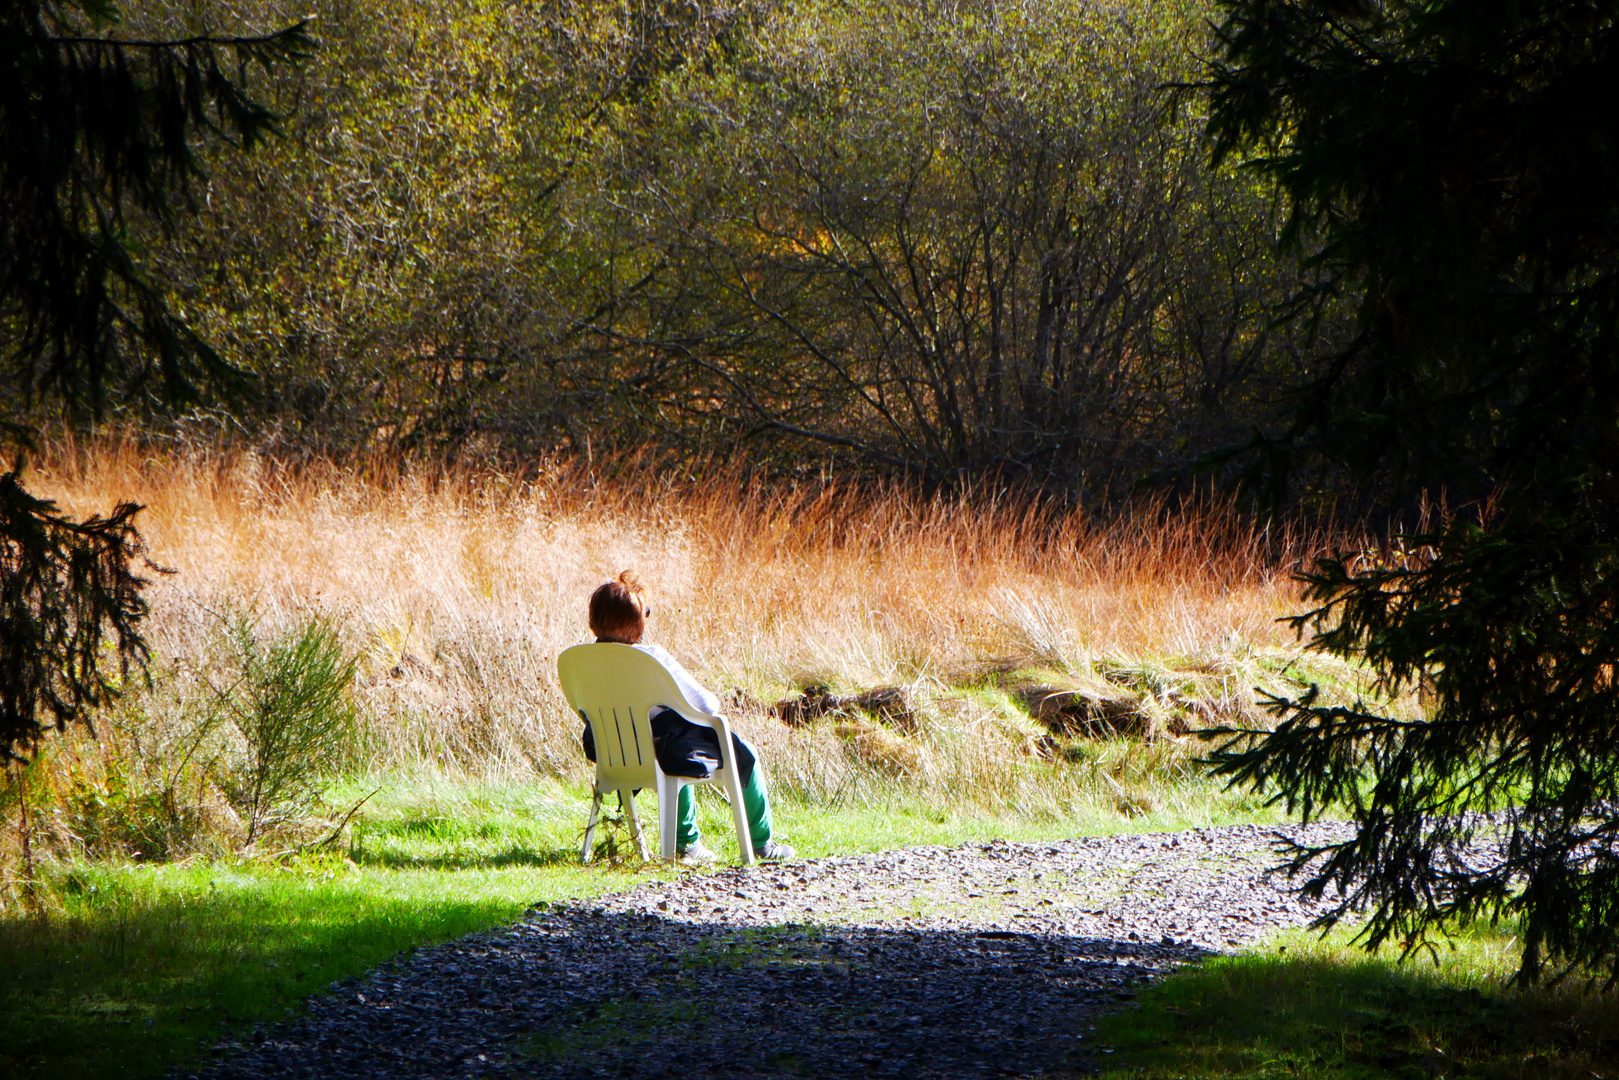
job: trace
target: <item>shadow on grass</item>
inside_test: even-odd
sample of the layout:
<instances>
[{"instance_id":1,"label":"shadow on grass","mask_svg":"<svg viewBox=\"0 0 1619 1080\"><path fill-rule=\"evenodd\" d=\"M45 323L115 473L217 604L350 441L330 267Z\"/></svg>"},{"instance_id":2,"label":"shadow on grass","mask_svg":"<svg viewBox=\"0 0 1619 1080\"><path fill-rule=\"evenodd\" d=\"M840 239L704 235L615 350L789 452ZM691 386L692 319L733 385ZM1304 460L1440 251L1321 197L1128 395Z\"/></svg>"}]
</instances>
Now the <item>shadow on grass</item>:
<instances>
[{"instance_id":1,"label":"shadow on grass","mask_svg":"<svg viewBox=\"0 0 1619 1080\"><path fill-rule=\"evenodd\" d=\"M1106 1078L1145 1080L1197 1077L1209 1080L1345 1080L1376 1077L1408 1080L1576 1080L1619 1076L1619 1000L1571 986L1523 991L1510 989L1463 958L1438 970L1425 958L1402 964L1349 950L1328 950L1328 954L1296 957L1274 954L1221 957L1175 974L1143 995L1139 1008L1116 1015L1103 1024L1103 1035L1123 1053Z\"/></svg>"}]
</instances>

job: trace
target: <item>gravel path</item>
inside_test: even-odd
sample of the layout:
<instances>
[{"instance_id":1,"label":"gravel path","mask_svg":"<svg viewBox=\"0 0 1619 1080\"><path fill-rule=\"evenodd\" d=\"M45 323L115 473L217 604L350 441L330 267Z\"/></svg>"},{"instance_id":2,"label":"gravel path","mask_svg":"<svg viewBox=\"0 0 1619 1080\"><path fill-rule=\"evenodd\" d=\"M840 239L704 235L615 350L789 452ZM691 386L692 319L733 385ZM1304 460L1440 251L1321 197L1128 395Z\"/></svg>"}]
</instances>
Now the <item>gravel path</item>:
<instances>
[{"instance_id":1,"label":"gravel path","mask_svg":"<svg viewBox=\"0 0 1619 1080\"><path fill-rule=\"evenodd\" d=\"M1307 922L1311 912L1272 874L1274 829L1239 826L1035 844L993 843L955 848L931 847L688 875L594 902L538 906L517 923L406 956L309 1002L306 1016L220 1046L210 1066L184 1075L210 1080L276 1078L623 1077L1069 1077L1094 1068L1090 1019L1134 997L1135 986L1182 962L1255 942L1273 929ZM1346 825L1324 824L1281 831L1316 841L1346 834Z\"/></svg>"}]
</instances>

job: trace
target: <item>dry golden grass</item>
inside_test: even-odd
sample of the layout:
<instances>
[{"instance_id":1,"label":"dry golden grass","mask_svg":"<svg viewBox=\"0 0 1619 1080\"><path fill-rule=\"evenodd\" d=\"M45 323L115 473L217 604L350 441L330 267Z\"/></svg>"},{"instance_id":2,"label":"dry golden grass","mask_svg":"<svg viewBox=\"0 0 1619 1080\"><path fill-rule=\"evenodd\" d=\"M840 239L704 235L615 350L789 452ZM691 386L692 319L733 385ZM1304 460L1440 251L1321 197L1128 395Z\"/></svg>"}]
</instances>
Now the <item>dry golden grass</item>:
<instances>
[{"instance_id":1,"label":"dry golden grass","mask_svg":"<svg viewBox=\"0 0 1619 1080\"><path fill-rule=\"evenodd\" d=\"M756 711L740 727L762 745L777 785L801 798L879 800L897 784L1006 809L1063 813L1082 798L1153 801L1142 777L1183 769L1197 748L1088 753L1085 768L1052 769L1039 760L1041 729L994 689L993 672L1029 668L1081 676L1132 665L1149 691L1160 674L1185 668L1214 701L1250 703L1255 659L1285 658L1298 647L1277 618L1297 609L1291 569L1311 552L1312 538L1268 534L1220 504L1172 513L1153 503L1101 522L1080 510L985 487L933 498L906 487L823 483L754 487L724 467L692 472L631 463L538 462L521 474L280 462L243 450L159 449L112 437L88 447L62 443L47 449L24 476L29 489L82 516L136 500L152 559L175 573L155 577L149 591L157 689L119 719L100 753L172 759L186 738L185 715L211 692L224 614L250 611L267 633L317 614L335 618L362 659L357 691L366 735L362 765L381 770L428 762L466 775L583 777L577 727L554 682L556 653L589 637L584 617L589 591L626 567L650 585L649 638L664 644L715 690L771 701L810 681L845 687L904 684L923 705L923 729L911 736L857 720L792 729Z\"/></svg>"}]
</instances>

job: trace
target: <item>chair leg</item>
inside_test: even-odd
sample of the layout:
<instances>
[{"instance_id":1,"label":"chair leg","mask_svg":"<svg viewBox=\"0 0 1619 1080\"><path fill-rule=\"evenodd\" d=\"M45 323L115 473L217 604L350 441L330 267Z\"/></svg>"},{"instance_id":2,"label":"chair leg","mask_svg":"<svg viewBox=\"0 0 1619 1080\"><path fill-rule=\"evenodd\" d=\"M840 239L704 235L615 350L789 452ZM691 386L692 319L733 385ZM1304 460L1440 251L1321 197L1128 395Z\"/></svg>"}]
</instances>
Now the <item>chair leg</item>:
<instances>
[{"instance_id":1,"label":"chair leg","mask_svg":"<svg viewBox=\"0 0 1619 1080\"><path fill-rule=\"evenodd\" d=\"M648 857L648 852L642 828L635 808L633 790L625 788L619 791L622 804L629 822L632 836L637 847L639 856L644 862Z\"/></svg>"},{"instance_id":2,"label":"chair leg","mask_svg":"<svg viewBox=\"0 0 1619 1080\"><path fill-rule=\"evenodd\" d=\"M586 828L581 853L581 862L587 864L591 861L593 837L599 820L603 796L601 790L593 790L593 801Z\"/></svg>"},{"instance_id":3,"label":"chair leg","mask_svg":"<svg viewBox=\"0 0 1619 1080\"><path fill-rule=\"evenodd\" d=\"M740 859L743 866L752 865L755 861L748 821L739 777L734 769L724 769L722 773L724 790L728 793L731 811L738 839Z\"/></svg>"},{"instance_id":4,"label":"chair leg","mask_svg":"<svg viewBox=\"0 0 1619 1080\"><path fill-rule=\"evenodd\" d=\"M659 809L659 828L660 850L663 860L675 861L677 852L678 811L677 806L682 784L679 778L667 775L659 767L656 771L657 794Z\"/></svg>"},{"instance_id":5,"label":"chair leg","mask_svg":"<svg viewBox=\"0 0 1619 1080\"><path fill-rule=\"evenodd\" d=\"M722 716L714 716L713 726L720 742L722 767L719 771L722 789L727 796L737 833L740 861L746 867L755 862L740 778L736 770L733 751L735 746L729 725Z\"/></svg>"}]
</instances>

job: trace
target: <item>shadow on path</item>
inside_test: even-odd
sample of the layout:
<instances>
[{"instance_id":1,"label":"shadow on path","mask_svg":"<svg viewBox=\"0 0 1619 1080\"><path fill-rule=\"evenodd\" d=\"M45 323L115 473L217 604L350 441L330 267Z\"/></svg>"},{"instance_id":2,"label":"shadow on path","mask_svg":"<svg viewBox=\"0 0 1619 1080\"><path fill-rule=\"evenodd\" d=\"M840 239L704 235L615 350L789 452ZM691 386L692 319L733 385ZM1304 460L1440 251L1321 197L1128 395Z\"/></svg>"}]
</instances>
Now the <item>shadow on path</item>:
<instances>
[{"instance_id":1,"label":"shadow on path","mask_svg":"<svg viewBox=\"0 0 1619 1080\"><path fill-rule=\"evenodd\" d=\"M1173 833L1081 838L1036 845L996 841L953 848L931 846L681 875L586 904L536 908L522 921L402 958L309 1002L308 1016L217 1049L215 1065L192 1074L212 1080L311 1077L397 1078L532 1077L864 1078L1071 1077L1090 1070L1089 1023L1131 996L1135 985L1180 962L1256 941L1273 928L1308 923L1312 909L1268 869L1276 829L1232 826ZM1294 838L1338 836L1347 825L1287 826Z\"/></svg>"},{"instance_id":2,"label":"shadow on path","mask_svg":"<svg viewBox=\"0 0 1619 1080\"><path fill-rule=\"evenodd\" d=\"M819 1077L1067 1077L1089 1072L1089 1018L1133 996L1132 987L1167 966L1205 955L1197 946L996 930L944 931L785 924L750 928L574 905L535 911L523 922L403 958L312 1002L308 1016L222 1048L216 1065L190 1074L205 1078L329 1077Z\"/></svg>"}]
</instances>

